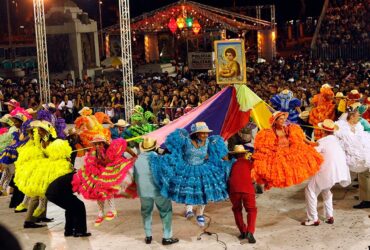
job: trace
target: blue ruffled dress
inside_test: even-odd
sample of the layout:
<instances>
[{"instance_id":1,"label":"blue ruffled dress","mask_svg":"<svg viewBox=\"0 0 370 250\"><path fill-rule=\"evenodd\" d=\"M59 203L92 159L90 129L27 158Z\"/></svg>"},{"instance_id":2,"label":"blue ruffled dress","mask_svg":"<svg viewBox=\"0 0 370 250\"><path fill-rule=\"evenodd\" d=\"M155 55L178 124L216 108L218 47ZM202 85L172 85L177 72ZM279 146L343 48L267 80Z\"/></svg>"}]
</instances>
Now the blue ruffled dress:
<instances>
[{"instance_id":1,"label":"blue ruffled dress","mask_svg":"<svg viewBox=\"0 0 370 250\"><path fill-rule=\"evenodd\" d=\"M0 151L0 164L12 164L17 160L18 156L17 148L24 145L28 140L27 132L26 131L29 126L30 126L31 120L27 120L22 124L21 129L14 132L13 133L13 139L15 142L15 144L10 145L5 148L1 153ZM22 134L26 136L22 136L24 138L21 138L21 133Z\"/></svg>"},{"instance_id":2,"label":"blue ruffled dress","mask_svg":"<svg viewBox=\"0 0 370 250\"><path fill-rule=\"evenodd\" d=\"M224 200L228 198L227 185L227 179L232 165L232 161L225 161L221 159L228 154L228 150L221 136L210 136L204 146L199 148L194 147L187 131L183 129L177 129L166 138L165 146L171 153L162 156L153 154L150 159L151 167L155 184L159 187L161 195L178 203L190 205L204 205L210 202L215 202Z\"/></svg>"},{"instance_id":3,"label":"blue ruffled dress","mask_svg":"<svg viewBox=\"0 0 370 250\"><path fill-rule=\"evenodd\" d=\"M298 99L293 97L289 97L289 98L286 96L281 94L277 94L272 97L270 101L271 101L272 105L276 110L284 112L288 112L289 114L288 120L294 123L298 123L299 113L296 109L296 108L301 106L301 101Z\"/></svg>"}]
</instances>

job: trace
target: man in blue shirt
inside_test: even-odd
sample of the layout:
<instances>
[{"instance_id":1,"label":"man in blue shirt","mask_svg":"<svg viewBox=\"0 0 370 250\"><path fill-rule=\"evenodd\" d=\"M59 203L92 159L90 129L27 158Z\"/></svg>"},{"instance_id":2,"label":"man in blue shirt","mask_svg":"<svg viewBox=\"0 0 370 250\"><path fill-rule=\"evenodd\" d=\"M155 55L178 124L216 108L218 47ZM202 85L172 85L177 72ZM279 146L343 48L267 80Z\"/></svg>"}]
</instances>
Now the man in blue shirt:
<instances>
[{"instance_id":1,"label":"man in blue shirt","mask_svg":"<svg viewBox=\"0 0 370 250\"><path fill-rule=\"evenodd\" d=\"M112 140L120 138L126 139L130 138L130 136L127 130L128 126L130 126L131 125L124 120L123 119L119 119L117 123L114 124L114 127L110 128Z\"/></svg>"},{"instance_id":2,"label":"man in blue shirt","mask_svg":"<svg viewBox=\"0 0 370 250\"><path fill-rule=\"evenodd\" d=\"M145 240L146 244L150 244L152 240L152 215L154 203L159 211L163 227L163 234L162 245L170 245L178 242L178 238L172 238L172 205L171 200L161 196L158 187L154 183L149 160L152 155L157 153L155 152L156 146L156 140L149 138L144 138L143 142L140 143L140 149L141 153L135 163L134 172L135 181L138 187L138 194L140 198L141 206L141 212L146 236Z\"/></svg>"}]
</instances>

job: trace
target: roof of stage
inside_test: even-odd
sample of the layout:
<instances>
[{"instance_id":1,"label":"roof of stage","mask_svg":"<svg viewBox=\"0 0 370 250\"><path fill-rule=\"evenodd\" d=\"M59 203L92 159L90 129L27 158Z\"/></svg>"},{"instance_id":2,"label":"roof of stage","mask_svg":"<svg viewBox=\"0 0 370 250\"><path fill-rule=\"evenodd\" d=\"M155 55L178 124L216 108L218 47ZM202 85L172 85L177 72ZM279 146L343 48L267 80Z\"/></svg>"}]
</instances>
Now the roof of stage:
<instances>
[{"instance_id":1,"label":"roof of stage","mask_svg":"<svg viewBox=\"0 0 370 250\"><path fill-rule=\"evenodd\" d=\"M191 1L187 1L181 0L182 1L167 5L161 8L143 14L135 18L131 19L131 30L136 33L151 33L169 31L168 25L171 18L177 19L180 16L185 17L191 17L193 21L198 20L202 30L219 30L224 29L236 33L245 32L253 30L258 30L269 29L273 25L271 22L229 11ZM103 29L103 33L119 33L120 24L119 23Z\"/></svg>"}]
</instances>

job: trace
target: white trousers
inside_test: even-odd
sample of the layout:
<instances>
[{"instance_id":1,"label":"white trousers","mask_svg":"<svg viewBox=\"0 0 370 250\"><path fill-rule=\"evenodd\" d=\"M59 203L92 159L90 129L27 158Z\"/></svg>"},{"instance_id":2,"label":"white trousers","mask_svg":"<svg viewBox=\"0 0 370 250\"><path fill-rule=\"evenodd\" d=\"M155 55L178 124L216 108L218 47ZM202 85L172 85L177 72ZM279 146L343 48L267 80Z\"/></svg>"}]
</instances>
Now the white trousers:
<instances>
[{"instance_id":1,"label":"white trousers","mask_svg":"<svg viewBox=\"0 0 370 250\"><path fill-rule=\"evenodd\" d=\"M323 198L324 208L324 215L327 219L331 217L333 217L333 195L330 189L320 190L317 188L316 183L311 180L305 189L306 209L307 216L308 220L314 221L318 221L318 214L317 210L318 196L321 192L321 194Z\"/></svg>"}]
</instances>

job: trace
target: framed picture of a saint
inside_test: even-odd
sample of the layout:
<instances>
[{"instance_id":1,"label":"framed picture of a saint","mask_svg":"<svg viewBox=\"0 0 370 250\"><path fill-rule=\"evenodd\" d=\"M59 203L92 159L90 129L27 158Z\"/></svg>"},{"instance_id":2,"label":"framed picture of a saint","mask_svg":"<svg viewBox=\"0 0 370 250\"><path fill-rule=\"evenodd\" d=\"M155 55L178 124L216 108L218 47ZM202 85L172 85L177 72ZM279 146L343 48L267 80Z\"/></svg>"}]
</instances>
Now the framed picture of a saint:
<instances>
[{"instance_id":1,"label":"framed picture of a saint","mask_svg":"<svg viewBox=\"0 0 370 250\"><path fill-rule=\"evenodd\" d=\"M215 41L215 50L216 76L216 80L218 84L241 84L246 83L247 79L246 74L246 62L244 44L244 40L240 39L231 39L229 40L223 40Z\"/></svg>"}]
</instances>

